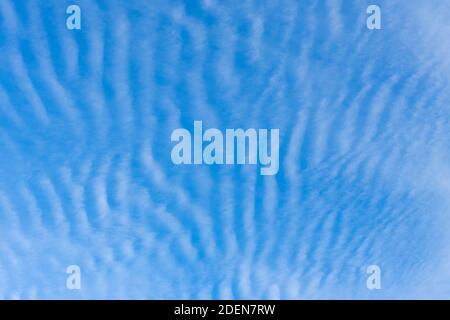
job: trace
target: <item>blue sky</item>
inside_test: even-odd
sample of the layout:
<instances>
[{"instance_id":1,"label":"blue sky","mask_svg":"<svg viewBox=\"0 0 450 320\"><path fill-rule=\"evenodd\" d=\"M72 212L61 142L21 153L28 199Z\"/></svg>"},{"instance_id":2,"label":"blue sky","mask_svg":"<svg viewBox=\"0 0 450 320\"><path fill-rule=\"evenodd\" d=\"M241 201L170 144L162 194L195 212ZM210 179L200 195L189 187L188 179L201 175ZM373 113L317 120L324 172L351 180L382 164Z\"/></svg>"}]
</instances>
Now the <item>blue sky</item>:
<instances>
[{"instance_id":1,"label":"blue sky","mask_svg":"<svg viewBox=\"0 0 450 320\"><path fill-rule=\"evenodd\" d=\"M361 1L345 0L220 1L66 0L0 1L0 241L0 298L184 299L305 299L450 298L450 190L449 141L450 3L445 1ZM170 160L172 130L191 127L196 119L211 128L280 128L280 170L276 176L261 176L254 166L176 166ZM366 29L366 7L372 3L382 7L382 30ZM66 7L72 3L81 6L82 30L66 30ZM375 264L382 269L382 290L366 289L366 267ZM66 269L70 264L81 267L82 290L66 289Z\"/></svg>"}]
</instances>

